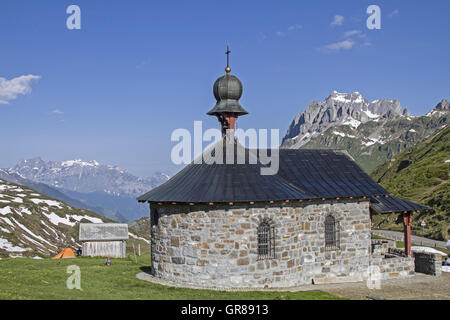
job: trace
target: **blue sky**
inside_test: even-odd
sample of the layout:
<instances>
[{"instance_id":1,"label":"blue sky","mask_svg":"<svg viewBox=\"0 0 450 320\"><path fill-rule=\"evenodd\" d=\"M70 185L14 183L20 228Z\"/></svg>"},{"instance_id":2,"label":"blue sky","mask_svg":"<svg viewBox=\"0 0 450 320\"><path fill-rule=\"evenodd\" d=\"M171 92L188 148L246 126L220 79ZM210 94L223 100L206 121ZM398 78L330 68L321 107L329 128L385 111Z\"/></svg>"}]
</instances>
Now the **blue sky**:
<instances>
[{"instance_id":1,"label":"blue sky","mask_svg":"<svg viewBox=\"0 0 450 320\"><path fill-rule=\"evenodd\" d=\"M204 128L218 128L217 120L204 114L216 103L212 94L213 81L224 73L226 43L231 44L231 72L240 78L245 88L241 103L250 114L239 119L237 124L242 128L278 128L282 137L293 118L313 100L322 100L334 90L345 92L360 91L368 101L383 98L396 98L415 115L425 114L443 98L450 98L449 20L450 4L449 0L437 1L212 1L41 1L1 0L0 8L0 167L13 166L19 159L40 156L45 160L64 160L78 158L122 166L138 176L147 176L158 170L172 174L178 169L170 162L171 134L175 128L193 129L193 120L202 120ZM66 9L71 3L81 7L81 30L67 30L66 25ZM381 9L381 30L366 29L366 7L376 3Z\"/></svg>"}]
</instances>

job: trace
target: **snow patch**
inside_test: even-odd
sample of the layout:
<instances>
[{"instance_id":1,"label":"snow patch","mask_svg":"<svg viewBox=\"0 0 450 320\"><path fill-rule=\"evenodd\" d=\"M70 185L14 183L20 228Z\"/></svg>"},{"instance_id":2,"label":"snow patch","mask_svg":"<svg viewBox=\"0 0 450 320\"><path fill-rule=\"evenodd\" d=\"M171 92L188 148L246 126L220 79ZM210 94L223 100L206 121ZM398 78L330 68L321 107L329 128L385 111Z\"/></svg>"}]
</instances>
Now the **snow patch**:
<instances>
[{"instance_id":1,"label":"snow patch","mask_svg":"<svg viewBox=\"0 0 450 320\"><path fill-rule=\"evenodd\" d=\"M55 247L56 249L56 246L52 244L40 236L39 236L35 234L30 230L20 223L14 219L12 218L13 221L22 229L35 238L40 240L46 243L51 246ZM26 235L22 235L25 236L26 238ZM42 245L41 243L40 245Z\"/></svg>"},{"instance_id":2,"label":"snow patch","mask_svg":"<svg viewBox=\"0 0 450 320\"><path fill-rule=\"evenodd\" d=\"M335 135L341 136L342 137L346 137L355 138L357 137L353 135L349 135L341 132L335 131L331 132Z\"/></svg>"},{"instance_id":3,"label":"snow patch","mask_svg":"<svg viewBox=\"0 0 450 320\"><path fill-rule=\"evenodd\" d=\"M60 223L65 224L70 226L74 226L75 224L83 219L85 219L93 223L104 223L101 219L93 217L91 217L87 215L82 216L80 215L67 215L63 218L52 212L52 213L49 214L43 213L50 221L52 224L57 225ZM71 218L77 222L71 222L70 219Z\"/></svg>"},{"instance_id":4,"label":"snow patch","mask_svg":"<svg viewBox=\"0 0 450 320\"><path fill-rule=\"evenodd\" d=\"M349 125L354 128L355 128L355 129L359 127L360 124L361 126L361 121L359 121L355 119L350 117L351 118L347 118L347 119L344 123L343 121L343 125Z\"/></svg>"},{"instance_id":5,"label":"snow patch","mask_svg":"<svg viewBox=\"0 0 450 320\"><path fill-rule=\"evenodd\" d=\"M380 115L373 113L369 110L364 110L363 112L371 119L376 119L380 117Z\"/></svg>"},{"instance_id":6,"label":"snow patch","mask_svg":"<svg viewBox=\"0 0 450 320\"><path fill-rule=\"evenodd\" d=\"M148 244L150 244L150 241L146 239L135 235L129 232L128 235L133 238L136 239L141 240L147 243Z\"/></svg>"},{"instance_id":7,"label":"snow patch","mask_svg":"<svg viewBox=\"0 0 450 320\"><path fill-rule=\"evenodd\" d=\"M8 229L1 227L0 226L0 231L1 231L5 233L11 233Z\"/></svg>"},{"instance_id":8,"label":"snow patch","mask_svg":"<svg viewBox=\"0 0 450 320\"><path fill-rule=\"evenodd\" d=\"M77 159L73 160L65 161L61 163L63 167L69 167L77 165L79 166L86 167L94 167L99 166L99 164L98 162L94 160L89 162L85 162L80 159Z\"/></svg>"},{"instance_id":9,"label":"snow patch","mask_svg":"<svg viewBox=\"0 0 450 320\"><path fill-rule=\"evenodd\" d=\"M30 242L34 244L42 247L45 248L45 246L39 242L31 238L25 234L21 234L23 235L21 236Z\"/></svg>"},{"instance_id":10,"label":"snow patch","mask_svg":"<svg viewBox=\"0 0 450 320\"><path fill-rule=\"evenodd\" d=\"M62 209L63 208L61 202L53 200L35 199L30 199L32 202L39 205L40 203L44 203L50 206L54 206L60 208L58 209Z\"/></svg>"},{"instance_id":11,"label":"snow patch","mask_svg":"<svg viewBox=\"0 0 450 320\"><path fill-rule=\"evenodd\" d=\"M435 254L439 254L442 256L447 256L447 254L441 251L437 250L433 248L428 247L416 246L412 246L411 249L414 252L428 253Z\"/></svg>"},{"instance_id":12,"label":"snow patch","mask_svg":"<svg viewBox=\"0 0 450 320\"><path fill-rule=\"evenodd\" d=\"M18 203L23 203L23 199L19 197L16 197L11 200L12 201Z\"/></svg>"},{"instance_id":13,"label":"snow patch","mask_svg":"<svg viewBox=\"0 0 450 320\"><path fill-rule=\"evenodd\" d=\"M1 217L0 218L1 219L4 221L14 229L15 229L15 228L14 224L7 218Z\"/></svg>"},{"instance_id":14,"label":"snow patch","mask_svg":"<svg viewBox=\"0 0 450 320\"><path fill-rule=\"evenodd\" d=\"M425 116L429 117L436 116L441 116L446 115L446 112L444 111L436 110L434 109L432 110L425 115Z\"/></svg>"},{"instance_id":15,"label":"snow patch","mask_svg":"<svg viewBox=\"0 0 450 320\"><path fill-rule=\"evenodd\" d=\"M13 213L11 210L12 209L8 206L4 208L0 208L0 213L1 215L5 215Z\"/></svg>"},{"instance_id":16,"label":"snow patch","mask_svg":"<svg viewBox=\"0 0 450 320\"><path fill-rule=\"evenodd\" d=\"M49 214L43 213L50 221L52 224L57 225L60 223L65 224L71 226L73 226L77 223L75 222L70 222L70 221L67 217L63 218L59 216L52 212L52 213Z\"/></svg>"},{"instance_id":17,"label":"snow patch","mask_svg":"<svg viewBox=\"0 0 450 320\"><path fill-rule=\"evenodd\" d=\"M7 240L2 238L0 238L0 248L9 252L22 252L27 251L32 249L29 248L24 248L17 246L15 246Z\"/></svg>"},{"instance_id":18,"label":"snow patch","mask_svg":"<svg viewBox=\"0 0 450 320\"><path fill-rule=\"evenodd\" d=\"M369 138L370 141L366 142L361 143L366 147L374 145L376 143L383 144L387 143L384 140L375 138Z\"/></svg>"},{"instance_id":19,"label":"snow patch","mask_svg":"<svg viewBox=\"0 0 450 320\"><path fill-rule=\"evenodd\" d=\"M26 214L30 215L33 213L27 208L21 208L21 212Z\"/></svg>"}]
</instances>

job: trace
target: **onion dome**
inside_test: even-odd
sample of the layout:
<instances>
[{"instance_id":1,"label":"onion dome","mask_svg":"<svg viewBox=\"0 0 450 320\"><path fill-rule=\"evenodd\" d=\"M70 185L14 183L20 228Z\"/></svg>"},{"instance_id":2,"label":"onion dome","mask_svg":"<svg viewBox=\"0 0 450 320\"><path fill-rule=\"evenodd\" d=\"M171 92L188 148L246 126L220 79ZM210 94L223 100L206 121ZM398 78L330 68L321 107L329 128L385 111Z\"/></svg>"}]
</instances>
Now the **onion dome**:
<instances>
[{"instance_id":1,"label":"onion dome","mask_svg":"<svg viewBox=\"0 0 450 320\"><path fill-rule=\"evenodd\" d=\"M236 77L227 73L227 74L223 76L218 78L215 82L213 86L213 94L217 101L216 105L206 114L211 115L218 115L226 113L233 113L238 116L248 114L248 112L240 105L239 100L242 96L243 88L241 81Z\"/></svg>"}]
</instances>

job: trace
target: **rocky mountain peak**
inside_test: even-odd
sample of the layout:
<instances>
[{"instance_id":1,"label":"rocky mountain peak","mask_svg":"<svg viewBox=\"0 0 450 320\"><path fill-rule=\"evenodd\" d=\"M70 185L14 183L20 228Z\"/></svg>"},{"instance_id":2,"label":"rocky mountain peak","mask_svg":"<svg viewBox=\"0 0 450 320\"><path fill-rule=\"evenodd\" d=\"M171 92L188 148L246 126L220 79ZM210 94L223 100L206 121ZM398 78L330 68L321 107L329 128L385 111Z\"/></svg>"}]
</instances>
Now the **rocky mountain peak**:
<instances>
[{"instance_id":1,"label":"rocky mountain peak","mask_svg":"<svg viewBox=\"0 0 450 320\"><path fill-rule=\"evenodd\" d=\"M334 90L324 101L314 101L310 103L306 109L295 117L288 130L286 135L283 140L282 147L297 148L307 143L314 137L325 131L329 128L336 125L346 125L356 129L361 124L370 121L378 121L381 119L392 119L396 117L410 116L410 112L406 109L403 109L399 101L392 99L381 99L370 102L364 98L360 92L356 91L352 93L342 93Z\"/></svg>"},{"instance_id":2,"label":"rocky mountain peak","mask_svg":"<svg viewBox=\"0 0 450 320\"><path fill-rule=\"evenodd\" d=\"M450 110L450 101L449 103L446 99L442 99L441 102L438 103L435 108L437 110Z\"/></svg>"}]
</instances>

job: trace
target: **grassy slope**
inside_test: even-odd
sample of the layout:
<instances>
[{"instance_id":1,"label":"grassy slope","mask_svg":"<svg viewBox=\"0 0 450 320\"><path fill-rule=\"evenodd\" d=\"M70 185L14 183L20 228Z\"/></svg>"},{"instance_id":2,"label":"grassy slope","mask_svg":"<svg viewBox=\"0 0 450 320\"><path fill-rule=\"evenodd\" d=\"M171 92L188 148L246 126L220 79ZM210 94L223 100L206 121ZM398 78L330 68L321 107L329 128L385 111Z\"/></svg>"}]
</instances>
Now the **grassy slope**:
<instances>
[{"instance_id":1,"label":"grassy slope","mask_svg":"<svg viewBox=\"0 0 450 320\"><path fill-rule=\"evenodd\" d=\"M12 244L32 249L18 254L28 257L36 256L47 257L59 252L62 248L67 247L75 248L78 237L79 223L71 217L78 216L87 217L80 220L80 222L90 222L89 217L102 220L107 223L109 220L93 212L87 210L71 207L64 203L38 193L36 191L24 186L0 180L0 185L9 189L0 191L0 208L4 209L9 207L12 213L1 216L0 223L0 238L6 239ZM55 225L44 214L53 214L63 218L67 218L72 222L77 222L73 227L62 223ZM46 201L56 201L60 206L51 206L46 203L37 204L31 201L35 199ZM16 223L18 223L24 226L36 235L48 241L51 245L28 233ZM6 257L12 253L0 248L0 257ZM4 219L10 219L14 226L9 225ZM24 209L32 213L30 214L23 213ZM13 200L20 199L19 203ZM38 241L41 245L34 243Z\"/></svg>"},{"instance_id":2,"label":"grassy slope","mask_svg":"<svg viewBox=\"0 0 450 320\"><path fill-rule=\"evenodd\" d=\"M450 124L443 129L425 140L399 154L395 158L376 168L371 175L373 179L379 183L394 195L433 207L435 212L426 212L414 215L413 224L413 230L415 234L441 240L445 238L444 228L450 224L450 163L445 163L450 157ZM403 226L395 224L395 217L375 217L374 221L375 225L384 228L401 230ZM419 225L423 219L428 223L424 229Z\"/></svg>"},{"instance_id":3,"label":"grassy slope","mask_svg":"<svg viewBox=\"0 0 450 320\"><path fill-rule=\"evenodd\" d=\"M150 236L150 217L148 216L149 217L144 217L138 220L129 222L128 224L130 228L131 228L138 234L144 237L149 238Z\"/></svg>"},{"instance_id":4,"label":"grassy slope","mask_svg":"<svg viewBox=\"0 0 450 320\"><path fill-rule=\"evenodd\" d=\"M319 291L291 292L266 292L262 291L242 292L229 292L175 288L163 286L140 280L135 277L150 261L149 254L138 257L138 264L134 260L134 256L127 259L112 259L112 265L108 267L100 266L104 263L104 258L82 258L55 260L46 259L42 260L25 259L21 258L0 260L0 300L9 299L118 299L122 300L137 299L175 299L182 300L205 299L219 299L223 300L238 299L307 299L311 300L320 299L339 299L338 297ZM76 290L70 290L66 288L66 280L70 275L65 272L68 265L76 265L80 267L81 273L81 285L82 291Z\"/></svg>"},{"instance_id":5,"label":"grassy slope","mask_svg":"<svg viewBox=\"0 0 450 320\"><path fill-rule=\"evenodd\" d=\"M17 255L27 257L32 257L36 256L45 257L51 257L65 247L76 248L78 247L79 222L85 222L90 223L89 217L99 219L105 222L115 222L109 219L90 211L69 206L65 203L40 194L34 190L21 185L0 180L0 186L7 186L11 189L0 190L0 210L9 207L13 213L4 215L0 214L0 239L5 239L13 245L32 249L24 252L13 252L5 250L0 247L0 258L5 258L11 255ZM76 225L72 226L62 223L56 225L45 215L52 213L62 218L66 217ZM144 241L130 237L127 245L131 247L134 242L137 251L139 243L142 251L147 250L148 244ZM37 204L31 201L34 199L56 201L60 207L55 206L51 206L45 203ZM24 226L34 234L41 237L53 245L51 245L28 233L16 223L19 223ZM129 227L129 231L141 237L149 239L149 233L142 234ZM72 216L85 217L78 222L72 218ZM9 219L14 226L9 225L4 219ZM23 213L22 209L27 209L31 214ZM13 201L18 198L21 202ZM42 243L38 246L35 242Z\"/></svg>"}]
</instances>

